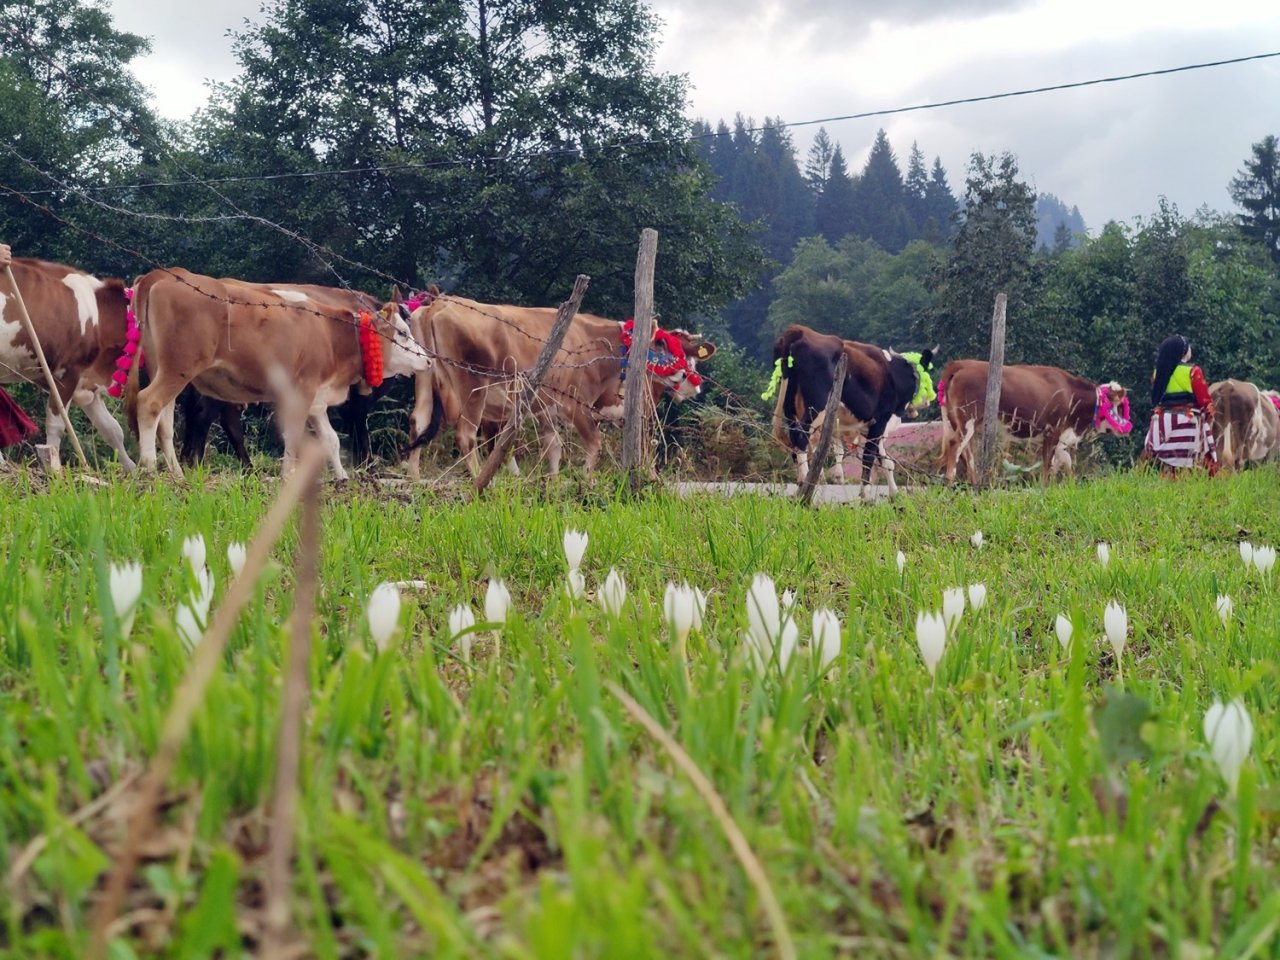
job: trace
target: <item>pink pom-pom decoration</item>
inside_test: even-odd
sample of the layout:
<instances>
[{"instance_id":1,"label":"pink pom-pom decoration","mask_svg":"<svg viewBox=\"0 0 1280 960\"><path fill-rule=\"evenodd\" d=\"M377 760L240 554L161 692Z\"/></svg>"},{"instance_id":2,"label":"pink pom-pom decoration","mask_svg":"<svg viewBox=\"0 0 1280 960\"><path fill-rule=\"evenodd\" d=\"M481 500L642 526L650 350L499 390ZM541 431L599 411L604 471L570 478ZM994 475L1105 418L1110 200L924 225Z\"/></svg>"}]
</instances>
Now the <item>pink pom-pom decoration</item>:
<instances>
[{"instance_id":1,"label":"pink pom-pom decoration","mask_svg":"<svg viewBox=\"0 0 1280 960\"><path fill-rule=\"evenodd\" d=\"M124 295L127 301L131 301L134 297L135 291L133 287L124 287Z\"/></svg>"},{"instance_id":2,"label":"pink pom-pom decoration","mask_svg":"<svg viewBox=\"0 0 1280 960\"><path fill-rule=\"evenodd\" d=\"M127 382L128 374L123 370L118 369L113 374L111 379L115 383L123 386Z\"/></svg>"},{"instance_id":3,"label":"pink pom-pom decoration","mask_svg":"<svg viewBox=\"0 0 1280 960\"><path fill-rule=\"evenodd\" d=\"M133 360L131 356L123 355L117 359L116 366L119 370L127 371L131 368Z\"/></svg>"},{"instance_id":4,"label":"pink pom-pom decoration","mask_svg":"<svg viewBox=\"0 0 1280 960\"><path fill-rule=\"evenodd\" d=\"M127 342L124 348L124 354L129 357L135 356L139 349L139 344L135 339Z\"/></svg>"},{"instance_id":5,"label":"pink pom-pom decoration","mask_svg":"<svg viewBox=\"0 0 1280 960\"><path fill-rule=\"evenodd\" d=\"M116 383L112 383L112 385L107 388L107 393L114 398L119 398L122 394L122 388L120 384Z\"/></svg>"},{"instance_id":6,"label":"pink pom-pom decoration","mask_svg":"<svg viewBox=\"0 0 1280 960\"><path fill-rule=\"evenodd\" d=\"M127 343L136 343L140 338L140 330L137 326L129 328L127 335Z\"/></svg>"}]
</instances>

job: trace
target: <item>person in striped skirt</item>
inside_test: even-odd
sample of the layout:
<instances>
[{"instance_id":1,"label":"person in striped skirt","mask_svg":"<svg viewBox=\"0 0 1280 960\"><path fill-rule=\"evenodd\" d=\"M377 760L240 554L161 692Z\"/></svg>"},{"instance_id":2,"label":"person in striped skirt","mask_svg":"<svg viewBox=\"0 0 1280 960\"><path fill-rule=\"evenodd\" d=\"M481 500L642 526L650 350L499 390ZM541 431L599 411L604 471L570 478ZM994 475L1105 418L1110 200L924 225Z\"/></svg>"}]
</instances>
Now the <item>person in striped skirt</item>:
<instances>
[{"instance_id":1,"label":"person in striped skirt","mask_svg":"<svg viewBox=\"0 0 1280 960\"><path fill-rule=\"evenodd\" d=\"M1172 472L1204 466L1212 477L1218 472L1219 464L1212 429L1214 409L1205 378L1199 366L1190 363L1192 351L1190 341L1185 337L1176 334L1162 342L1158 351L1152 383L1152 413L1142 459L1154 458L1160 462L1164 471Z\"/></svg>"}]
</instances>

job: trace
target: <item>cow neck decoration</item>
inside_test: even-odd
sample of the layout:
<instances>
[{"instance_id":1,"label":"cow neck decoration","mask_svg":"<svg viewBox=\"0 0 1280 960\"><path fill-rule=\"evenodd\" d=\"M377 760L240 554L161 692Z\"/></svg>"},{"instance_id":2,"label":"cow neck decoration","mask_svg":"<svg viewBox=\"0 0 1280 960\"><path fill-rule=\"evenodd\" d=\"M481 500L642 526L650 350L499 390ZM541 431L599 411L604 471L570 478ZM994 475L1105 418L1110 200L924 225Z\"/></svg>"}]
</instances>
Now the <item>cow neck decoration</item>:
<instances>
[{"instance_id":1,"label":"cow neck decoration","mask_svg":"<svg viewBox=\"0 0 1280 960\"><path fill-rule=\"evenodd\" d=\"M647 358L647 368L649 373L660 378L669 378L681 373L692 386L697 387L701 385L701 377L690 369L684 347L677 336L660 328L655 328ZM634 320L630 318L622 324L621 336L622 354L622 376L624 380L633 338ZM657 350L653 349L655 345L661 348Z\"/></svg>"},{"instance_id":2,"label":"cow neck decoration","mask_svg":"<svg viewBox=\"0 0 1280 960\"><path fill-rule=\"evenodd\" d=\"M920 407L926 405L935 398L935 389L931 377L924 367L922 361L922 354L918 352L906 352L899 355L909 362L917 373L917 388L911 402L913 406Z\"/></svg>"},{"instance_id":3,"label":"cow neck decoration","mask_svg":"<svg viewBox=\"0 0 1280 960\"><path fill-rule=\"evenodd\" d=\"M1129 400L1127 395L1122 399L1119 411L1117 411L1110 398L1111 384L1102 384L1097 387L1095 411L1093 422L1093 427L1100 427L1105 423L1111 426L1118 434L1125 435L1131 432L1132 428Z\"/></svg>"},{"instance_id":4,"label":"cow neck decoration","mask_svg":"<svg viewBox=\"0 0 1280 960\"><path fill-rule=\"evenodd\" d=\"M1267 392L1265 395L1267 399L1271 402L1279 414L1280 412L1280 394L1273 392Z\"/></svg>"},{"instance_id":5,"label":"cow neck decoration","mask_svg":"<svg viewBox=\"0 0 1280 960\"><path fill-rule=\"evenodd\" d=\"M382 385L384 378L384 368L381 337L375 326L372 314L368 311L360 311L359 316L358 337L364 378L370 387L376 388Z\"/></svg>"},{"instance_id":6,"label":"cow neck decoration","mask_svg":"<svg viewBox=\"0 0 1280 960\"><path fill-rule=\"evenodd\" d=\"M141 365L144 361L144 354L140 347L140 330L132 303L135 291L133 287L125 287L124 294L128 305L126 309L127 333L122 355L116 361L116 369L112 376L112 384L106 389L109 395L116 398L121 396L131 368L135 361Z\"/></svg>"},{"instance_id":7,"label":"cow neck decoration","mask_svg":"<svg viewBox=\"0 0 1280 960\"><path fill-rule=\"evenodd\" d=\"M776 395L783 377L782 362L782 358L778 357L775 361L770 380L766 389L761 395L761 399L765 401L772 400ZM788 369L794 366L794 357L788 354Z\"/></svg>"}]
</instances>

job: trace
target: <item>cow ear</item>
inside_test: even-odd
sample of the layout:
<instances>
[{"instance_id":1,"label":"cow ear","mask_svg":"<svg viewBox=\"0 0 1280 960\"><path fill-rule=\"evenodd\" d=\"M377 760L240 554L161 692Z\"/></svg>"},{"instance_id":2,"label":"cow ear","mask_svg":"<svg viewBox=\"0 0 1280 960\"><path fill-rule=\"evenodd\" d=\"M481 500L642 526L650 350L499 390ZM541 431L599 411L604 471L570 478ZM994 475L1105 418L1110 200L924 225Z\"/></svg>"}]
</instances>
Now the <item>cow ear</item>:
<instances>
[{"instance_id":1,"label":"cow ear","mask_svg":"<svg viewBox=\"0 0 1280 960\"><path fill-rule=\"evenodd\" d=\"M696 360L705 360L712 356L716 351L715 345L709 342L701 342L691 352Z\"/></svg>"},{"instance_id":2,"label":"cow ear","mask_svg":"<svg viewBox=\"0 0 1280 960\"><path fill-rule=\"evenodd\" d=\"M404 301L398 284L392 284L390 302L398 304Z\"/></svg>"}]
</instances>

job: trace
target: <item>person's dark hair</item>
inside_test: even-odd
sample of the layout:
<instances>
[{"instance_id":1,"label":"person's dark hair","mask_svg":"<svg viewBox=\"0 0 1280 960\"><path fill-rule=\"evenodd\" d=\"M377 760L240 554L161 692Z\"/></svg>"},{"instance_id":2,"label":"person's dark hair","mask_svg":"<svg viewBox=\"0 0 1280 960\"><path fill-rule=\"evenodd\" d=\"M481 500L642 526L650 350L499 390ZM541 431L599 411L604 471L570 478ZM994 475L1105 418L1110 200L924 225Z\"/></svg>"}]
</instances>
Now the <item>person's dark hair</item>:
<instances>
[{"instance_id":1,"label":"person's dark hair","mask_svg":"<svg viewBox=\"0 0 1280 960\"><path fill-rule=\"evenodd\" d=\"M1152 384L1151 402L1153 407L1158 406L1165 394L1170 377L1191 346L1190 342L1185 336L1174 335L1164 339L1157 352L1155 374Z\"/></svg>"}]
</instances>

